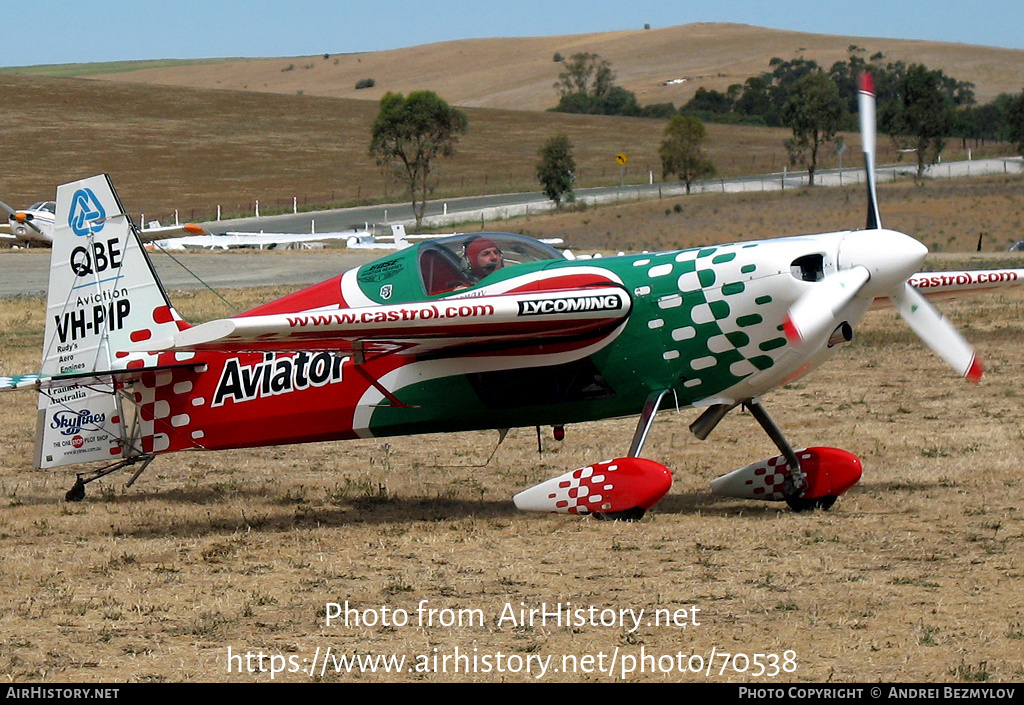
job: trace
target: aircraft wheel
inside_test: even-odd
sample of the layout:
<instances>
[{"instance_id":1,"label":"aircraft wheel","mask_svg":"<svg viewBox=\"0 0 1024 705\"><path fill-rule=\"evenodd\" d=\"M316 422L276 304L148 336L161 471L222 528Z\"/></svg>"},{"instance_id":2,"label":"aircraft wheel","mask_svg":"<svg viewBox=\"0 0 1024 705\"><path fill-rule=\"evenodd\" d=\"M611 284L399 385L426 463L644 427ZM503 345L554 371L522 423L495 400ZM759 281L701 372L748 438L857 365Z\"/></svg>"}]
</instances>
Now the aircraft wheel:
<instances>
[{"instance_id":1,"label":"aircraft wheel","mask_svg":"<svg viewBox=\"0 0 1024 705\"><path fill-rule=\"evenodd\" d=\"M623 511L606 513L594 513L593 515L597 520L618 521L638 521L642 519L645 514L646 510L640 507L635 507Z\"/></svg>"},{"instance_id":2,"label":"aircraft wheel","mask_svg":"<svg viewBox=\"0 0 1024 705\"><path fill-rule=\"evenodd\" d=\"M85 483L79 477L72 488L65 494L65 501L72 502L80 502L84 500L85 496Z\"/></svg>"},{"instance_id":3,"label":"aircraft wheel","mask_svg":"<svg viewBox=\"0 0 1024 705\"><path fill-rule=\"evenodd\" d=\"M813 498L808 498L794 497L786 499L787 504L794 512L811 511L819 509L825 511L831 508L837 499L837 496L829 495Z\"/></svg>"}]
</instances>

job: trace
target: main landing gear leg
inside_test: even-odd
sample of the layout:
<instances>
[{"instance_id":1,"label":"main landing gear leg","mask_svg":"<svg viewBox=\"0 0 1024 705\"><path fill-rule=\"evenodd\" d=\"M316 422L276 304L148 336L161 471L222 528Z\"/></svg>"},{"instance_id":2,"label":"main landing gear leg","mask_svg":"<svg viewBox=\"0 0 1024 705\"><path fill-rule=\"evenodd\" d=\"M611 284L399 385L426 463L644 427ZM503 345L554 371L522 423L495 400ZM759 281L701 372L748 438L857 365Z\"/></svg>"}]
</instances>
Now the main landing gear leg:
<instances>
[{"instance_id":1,"label":"main landing gear leg","mask_svg":"<svg viewBox=\"0 0 1024 705\"><path fill-rule=\"evenodd\" d=\"M666 394L670 393L671 389L666 389L651 394L647 399L643 410L640 416L627 457L638 457L643 447L661 402ZM640 507L635 507L620 512L594 513L595 518L605 520L638 521L643 518L646 510Z\"/></svg>"},{"instance_id":2,"label":"main landing gear leg","mask_svg":"<svg viewBox=\"0 0 1024 705\"><path fill-rule=\"evenodd\" d=\"M643 410L641 413L627 457L638 457L641 451L658 409L663 398L673 390L668 389L652 393L647 399Z\"/></svg>"},{"instance_id":3,"label":"main landing gear leg","mask_svg":"<svg viewBox=\"0 0 1024 705\"><path fill-rule=\"evenodd\" d=\"M784 489L787 503L794 512L816 509L829 509L836 500L836 496L826 496L808 499L803 497L807 487L806 475L801 469L799 458L777 425L762 404L759 398L755 398L743 403L762 427L782 454L786 458L790 473L785 482Z\"/></svg>"}]
</instances>

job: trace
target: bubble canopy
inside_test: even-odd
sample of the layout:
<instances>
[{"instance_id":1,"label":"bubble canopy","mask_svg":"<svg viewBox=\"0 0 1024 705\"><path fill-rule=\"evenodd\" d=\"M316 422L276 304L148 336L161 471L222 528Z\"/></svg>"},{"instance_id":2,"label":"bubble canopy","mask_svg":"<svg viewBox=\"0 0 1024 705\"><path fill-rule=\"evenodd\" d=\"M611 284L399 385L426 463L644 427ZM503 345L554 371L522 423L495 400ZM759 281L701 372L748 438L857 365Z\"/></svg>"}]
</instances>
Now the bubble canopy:
<instances>
[{"instance_id":1,"label":"bubble canopy","mask_svg":"<svg viewBox=\"0 0 1024 705\"><path fill-rule=\"evenodd\" d=\"M419 245L418 259L419 269L425 292L431 295L474 285L490 274L474 270L474 263L469 260L476 257L478 252L497 247L501 257L501 269L531 262L565 259L561 252L551 246L528 237L510 233L473 233L426 241Z\"/></svg>"}]
</instances>

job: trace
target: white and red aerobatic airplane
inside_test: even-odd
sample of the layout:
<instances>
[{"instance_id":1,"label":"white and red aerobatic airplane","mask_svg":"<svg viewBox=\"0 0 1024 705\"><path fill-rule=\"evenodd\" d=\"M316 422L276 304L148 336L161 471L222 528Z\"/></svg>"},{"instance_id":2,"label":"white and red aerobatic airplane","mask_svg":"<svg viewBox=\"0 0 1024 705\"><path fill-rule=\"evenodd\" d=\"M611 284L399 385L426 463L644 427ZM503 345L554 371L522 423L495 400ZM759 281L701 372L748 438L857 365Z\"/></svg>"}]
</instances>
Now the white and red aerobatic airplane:
<instances>
[{"instance_id":1,"label":"white and red aerobatic airplane","mask_svg":"<svg viewBox=\"0 0 1024 705\"><path fill-rule=\"evenodd\" d=\"M653 417L663 403L703 410L690 429L703 440L732 408L745 405L779 448L779 455L727 473L712 483L714 493L785 502L795 509L827 508L862 476L859 458L836 448L793 449L762 405L762 396L822 365L847 341L866 312L875 304L890 301L920 338L962 376L977 382L983 372L971 346L920 292L949 295L1024 282L1023 270L918 274L928 250L914 238L881 227L874 184L874 95L866 76L860 94L869 197L866 229L572 262L545 243L506 233L427 240L238 316L191 326L178 315L157 279L141 240L105 175L59 187L41 374L0 378L0 388L40 391L36 459L39 468L103 461L104 467L80 475L68 498L84 497L84 484L123 466L143 467L161 454L365 437L568 423L641 414L627 454L575 470L519 493L514 502L522 509L636 518L670 489L671 471L641 455ZM504 266L494 266L496 249Z\"/></svg>"}]
</instances>

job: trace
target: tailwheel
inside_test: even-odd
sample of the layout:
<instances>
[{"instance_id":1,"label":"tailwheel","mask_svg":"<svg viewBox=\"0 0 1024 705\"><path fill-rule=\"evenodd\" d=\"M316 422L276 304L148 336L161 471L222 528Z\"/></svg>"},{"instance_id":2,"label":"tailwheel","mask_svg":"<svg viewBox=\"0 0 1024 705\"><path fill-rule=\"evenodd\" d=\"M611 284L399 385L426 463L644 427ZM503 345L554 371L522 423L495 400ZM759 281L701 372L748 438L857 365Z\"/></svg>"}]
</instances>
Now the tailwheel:
<instances>
[{"instance_id":1,"label":"tailwheel","mask_svg":"<svg viewBox=\"0 0 1024 705\"><path fill-rule=\"evenodd\" d=\"M70 502L80 502L84 500L85 496L85 483L80 475L73 486L65 495L65 501Z\"/></svg>"},{"instance_id":2,"label":"tailwheel","mask_svg":"<svg viewBox=\"0 0 1024 705\"><path fill-rule=\"evenodd\" d=\"M641 520L645 514L646 509L639 507L634 507L629 509L615 512L599 513L593 513L594 519L608 521L622 521L633 522Z\"/></svg>"},{"instance_id":3,"label":"tailwheel","mask_svg":"<svg viewBox=\"0 0 1024 705\"><path fill-rule=\"evenodd\" d=\"M88 473L79 473L74 485L65 495L65 502L80 502L84 500L86 494L85 487L89 483L122 468L138 464L138 468L130 480L126 483L126 487L130 487L140 475L148 466L155 456L151 455L142 455L128 458Z\"/></svg>"},{"instance_id":4,"label":"tailwheel","mask_svg":"<svg viewBox=\"0 0 1024 705\"><path fill-rule=\"evenodd\" d=\"M811 511L818 510L826 511L830 509L838 498L834 495L826 495L814 498L798 497L787 497L785 501L790 508L795 512Z\"/></svg>"}]
</instances>

